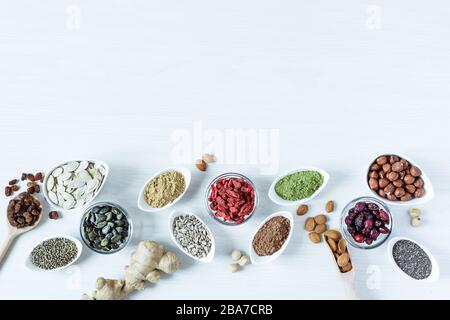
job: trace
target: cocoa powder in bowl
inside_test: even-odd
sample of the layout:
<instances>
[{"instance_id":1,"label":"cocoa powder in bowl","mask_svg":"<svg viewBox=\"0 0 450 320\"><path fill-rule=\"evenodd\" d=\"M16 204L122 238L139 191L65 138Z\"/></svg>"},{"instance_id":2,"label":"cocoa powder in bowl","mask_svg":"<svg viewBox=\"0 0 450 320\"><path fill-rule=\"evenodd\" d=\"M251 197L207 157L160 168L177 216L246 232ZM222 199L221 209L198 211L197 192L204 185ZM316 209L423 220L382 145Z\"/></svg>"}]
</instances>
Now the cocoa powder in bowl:
<instances>
[{"instance_id":1,"label":"cocoa powder in bowl","mask_svg":"<svg viewBox=\"0 0 450 320\"><path fill-rule=\"evenodd\" d=\"M290 221L286 218L281 216L277 216L267 221L259 230L255 236L252 243L253 248L258 256L270 256L279 251L282 247L286 241L289 235L291 228Z\"/></svg>"}]
</instances>

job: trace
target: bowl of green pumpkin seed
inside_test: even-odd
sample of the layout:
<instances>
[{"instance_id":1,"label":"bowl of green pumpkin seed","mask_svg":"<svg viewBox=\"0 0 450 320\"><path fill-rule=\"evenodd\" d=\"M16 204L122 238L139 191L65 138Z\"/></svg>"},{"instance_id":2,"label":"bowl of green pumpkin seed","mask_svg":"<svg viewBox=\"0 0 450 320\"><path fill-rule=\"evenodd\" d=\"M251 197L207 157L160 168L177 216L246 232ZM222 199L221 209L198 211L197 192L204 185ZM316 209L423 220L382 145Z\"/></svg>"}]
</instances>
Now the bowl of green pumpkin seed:
<instances>
[{"instance_id":1,"label":"bowl of green pumpkin seed","mask_svg":"<svg viewBox=\"0 0 450 320\"><path fill-rule=\"evenodd\" d=\"M126 211L120 206L116 204L108 202L103 202L94 204L87 208L81 220L80 229L81 238L88 248L100 254L110 254L115 253L123 249L128 243L132 235L133 228L132 221Z\"/></svg>"}]
</instances>

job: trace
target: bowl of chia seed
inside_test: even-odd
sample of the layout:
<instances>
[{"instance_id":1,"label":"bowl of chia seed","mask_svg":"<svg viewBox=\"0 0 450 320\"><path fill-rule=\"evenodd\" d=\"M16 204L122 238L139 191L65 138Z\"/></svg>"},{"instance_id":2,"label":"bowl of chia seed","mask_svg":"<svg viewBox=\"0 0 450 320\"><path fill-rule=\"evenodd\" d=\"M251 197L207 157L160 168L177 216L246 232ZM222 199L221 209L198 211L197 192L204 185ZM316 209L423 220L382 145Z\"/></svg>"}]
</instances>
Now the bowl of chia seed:
<instances>
[{"instance_id":1,"label":"bowl of chia seed","mask_svg":"<svg viewBox=\"0 0 450 320\"><path fill-rule=\"evenodd\" d=\"M391 262L395 269L400 273L410 279L425 282L434 282L439 280L440 275L439 266L430 251L416 241L403 237L398 237L391 239L388 245L388 255Z\"/></svg>"},{"instance_id":2,"label":"bowl of chia seed","mask_svg":"<svg viewBox=\"0 0 450 320\"><path fill-rule=\"evenodd\" d=\"M95 203L87 209L83 215L80 225L80 232L83 242L92 250L101 254L110 254L115 253L123 249L128 243L131 237L133 229L132 222L127 212L120 206L116 204L108 202Z\"/></svg>"}]
</instances>

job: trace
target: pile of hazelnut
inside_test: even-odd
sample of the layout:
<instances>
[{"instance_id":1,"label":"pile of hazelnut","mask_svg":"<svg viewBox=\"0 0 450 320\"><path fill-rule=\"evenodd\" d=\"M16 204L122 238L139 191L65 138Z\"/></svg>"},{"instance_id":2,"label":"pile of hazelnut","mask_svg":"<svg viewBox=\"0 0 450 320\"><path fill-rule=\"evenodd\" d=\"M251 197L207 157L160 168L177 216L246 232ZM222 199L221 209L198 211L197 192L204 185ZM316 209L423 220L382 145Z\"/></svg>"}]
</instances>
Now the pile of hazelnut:
<instances>
[{"instance_id":1,"label":"pile of hazelnut","mask_svg":"<svg viewBox=\"0 0 450 320\"><path fill-rule=\"evenodd\" d=\"M424 196L425 192L424 185L424 181L421 177L422 173L418 167L410 164L407 160L395 155L384 155L377 158L371 165L368 176L368 183L370 188L380 196L391 201L409 201L415 198L420 198Z\"/></svg>"}]
</instances>

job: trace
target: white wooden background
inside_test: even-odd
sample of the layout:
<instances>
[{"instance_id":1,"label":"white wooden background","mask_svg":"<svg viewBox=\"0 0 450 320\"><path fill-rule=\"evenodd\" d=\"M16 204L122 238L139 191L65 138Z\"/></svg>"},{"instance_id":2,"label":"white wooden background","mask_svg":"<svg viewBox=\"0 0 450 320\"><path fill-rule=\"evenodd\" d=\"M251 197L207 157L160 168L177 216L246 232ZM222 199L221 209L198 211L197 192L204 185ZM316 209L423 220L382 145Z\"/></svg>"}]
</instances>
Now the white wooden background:
<instances>
[{"instance_id":1,"label":"white wooden background","mask_svg":"<svg viewBox=\"0 0 450 320\"><path fill-rule=\"evenodd\" d=\"M66 272L45 274L27 271L24 261L32 245L44 237L64 233L77 236L81 212L65 214L59 222L45 220L36 230L19 238L0 270L0 299L78 299L82 293L92 291L97 276L119 277L134 246L142 239L155 239L175 250L167 231L168 211L150 215L139 212L135 204L140 187L153 172L172 164L172 133L181 127L192 131L195 121L210 129L240 128L279 129L279 172L301 165L316 165L328 170L333 178L323 195L311 203L312 213L320 213L326 200L335 199L340 210L353 197L367 194L364 173L372 158L385 151L410 155L428 173L436 189L436 199L423 207L423 228L412 229L405 208L392 209L397 223L394 234L414 238L430 248L440 263L442 277L438 283L424 284L402 279L389 264L385 246L368 252L353 251L358 291L366 299L410 299L449 298L450 252L447 237L450 220L448 197L450 190L449 106L450 90L450 4L446 1L367 0L331 1L205 0L97 1L12 1L0 0L0 135L2 148L0 178L3 184L24 171L46 170L62 161L78 158L99 158L110 164L112 174L98 200L115 201L128 209L137 227L131 245L117 255L105 256L85 250L77 266ZM206 219L217 240L217 256L210 265L196 263L182 255L183 267L176 275L162 279L158 286L131 297L137 299L342 299L342 289L336 279L324 247L312 245L302 230L304 219L298 218L292 243L280 260L265 266L251 266L236 274L228 273L229 253L234 248L246 249L252 233L265 216L280 209L264 197L274 176L261 175L257 165L218 165L204 174L195 173L192 188L177 208L194 210ZM249 223L237 228L223 227L208 218L203 209L203 191L207 180L227 170L236 170L252 177L263 197L257 213ZM330 225L338 226L338 213L333 213ZM3 195L0 200L1 209L6 210L7 200ZM3 220L0 224L0 235L5 236L6 225Z\"/></svg>"}]
</instances>

